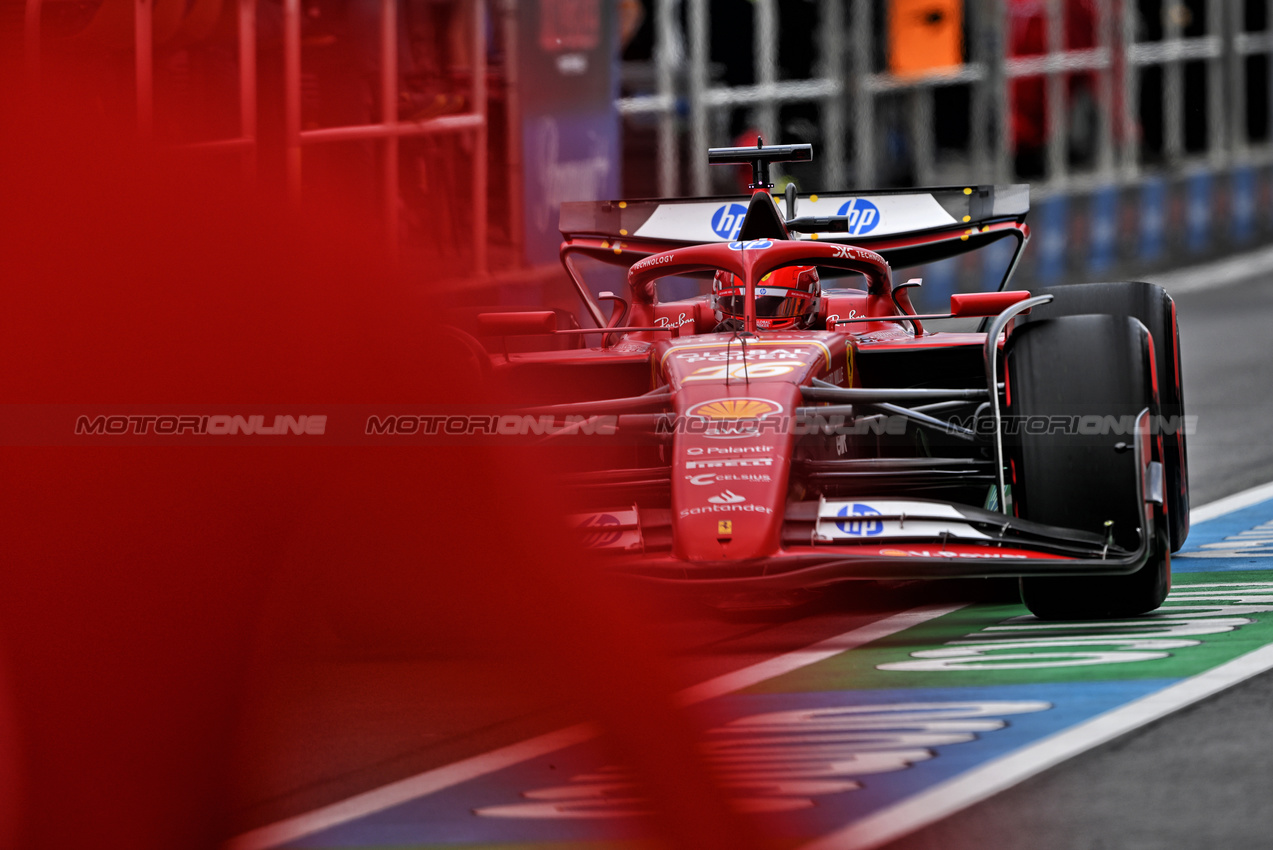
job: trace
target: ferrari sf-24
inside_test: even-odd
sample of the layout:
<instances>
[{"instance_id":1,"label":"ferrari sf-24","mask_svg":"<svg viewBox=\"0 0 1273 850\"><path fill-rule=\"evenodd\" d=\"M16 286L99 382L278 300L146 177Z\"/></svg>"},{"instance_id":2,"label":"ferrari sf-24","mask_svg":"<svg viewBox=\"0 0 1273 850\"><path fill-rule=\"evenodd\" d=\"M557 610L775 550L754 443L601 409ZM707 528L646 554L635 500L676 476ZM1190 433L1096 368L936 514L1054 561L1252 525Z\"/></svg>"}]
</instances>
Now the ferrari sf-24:
<instances>
[{"instance_id":1,"label":"ferrari sf-24","mask_svg":"<svg viewBox=\"0 0 1273 850\"><path fill-rule=\"evenodd\" d=\"M1189 510L1179 339L1174 302L1161 287L1141 282L1089 283L1025 291L1012 288L1012 272L1028 240L1028 186L1006 185L773 196L770 163L812 159L809 145L762 146L712 149L710 162L752 167L752 196L566 203L561 210L561 257L583 309L487 310L469 318L472 331L483 337L492 384L523 411L579 422L607 418L617 426L571 454L586 465L563 473L576 506L573 525L607 568L645 581L694 588L722 603L786 598L847 580L1017 577L1025 606L1039 618L1124 617L1159 607L1170 586L1170 555L1186 540ZM1014 249L998 290L950 295L948 310L918 314L909 296L922 281L895 281L891 270L936 262L1003 240ZM626 268L626 293L594 292L580 272L585 258Z\"/></svg>"}]
</instances>

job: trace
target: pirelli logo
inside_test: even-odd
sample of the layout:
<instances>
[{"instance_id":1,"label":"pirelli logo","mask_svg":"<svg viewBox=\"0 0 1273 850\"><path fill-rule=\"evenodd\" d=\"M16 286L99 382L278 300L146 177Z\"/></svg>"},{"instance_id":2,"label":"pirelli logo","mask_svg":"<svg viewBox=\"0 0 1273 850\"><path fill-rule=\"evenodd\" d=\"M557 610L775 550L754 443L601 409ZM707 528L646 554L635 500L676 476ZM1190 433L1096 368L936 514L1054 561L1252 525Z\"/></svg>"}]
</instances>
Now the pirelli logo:
<instances>
[{"instance_id":1,"label":"pirelli logo","mask_svg":"<svg viewBox=\"0 0 1273 850\"><path fill-rule=\"evenodd\" d=\"M684 464L686 469L707 469L737 467L771 467L774 459L768 458L755 458L745 457L741 458L715 459L688 461Z\"/></svg>"}]
</instances>

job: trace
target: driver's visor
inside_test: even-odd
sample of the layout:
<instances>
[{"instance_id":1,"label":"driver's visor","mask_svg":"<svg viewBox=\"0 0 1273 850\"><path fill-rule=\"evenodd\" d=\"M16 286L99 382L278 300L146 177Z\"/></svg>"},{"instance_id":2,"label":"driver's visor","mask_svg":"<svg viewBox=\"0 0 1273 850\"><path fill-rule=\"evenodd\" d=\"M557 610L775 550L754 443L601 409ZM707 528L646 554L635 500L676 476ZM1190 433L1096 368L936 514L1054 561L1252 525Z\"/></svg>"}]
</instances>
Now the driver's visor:
<instances>
[{"instance_id":1,"label":"driver's visor","mask_svg":"<svg viewBox=\"0 0 1273 850\"><path fill-rule=\"evenodd\" d=\"M808 310L813 298L812 294L804 290L765 286L759 286L755 288L756 298L756 314L758 318L786 318L803 316ZM745 315L745 287L735 287L720 290L718 294L718 307L722 312L737 316Z\"/></svg>"}]
</instances>

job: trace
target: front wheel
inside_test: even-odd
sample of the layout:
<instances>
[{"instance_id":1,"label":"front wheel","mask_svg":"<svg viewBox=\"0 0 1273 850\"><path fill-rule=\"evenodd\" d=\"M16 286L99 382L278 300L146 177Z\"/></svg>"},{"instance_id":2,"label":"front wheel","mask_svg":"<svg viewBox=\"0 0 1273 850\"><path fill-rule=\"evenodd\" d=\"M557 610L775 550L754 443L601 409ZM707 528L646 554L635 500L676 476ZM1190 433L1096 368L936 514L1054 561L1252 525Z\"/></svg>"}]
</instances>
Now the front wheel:
<instances>
[{"instance_id":1,"label":"front wheel","mask_svg":"<svg viewBox=\"0 0 1273 850\"><path fill-rule=\"evenodd\" d=\"M1155 550L1147 564L1135 573L1123 576L1067 577L1033 577L1020 579L1021 600L1035 617L1046 620L1097 619L1132 617L1155 610L1161 605L1170 589L1170 557L1165 529L1156 532Z\"/></svg>"},{"instance_id":2,"label":"front wheel","mask_svg":"<svg viewBox=\"0 0 1273 850\"><path fill-rule=\"evenodd\" d=\"M1124 576L1022 578L1021 598L1032 613L1043 619L1077 619L1133 616L1153 610L1165 600L1170 580L1169 533L1161 520L1145 530L1144 508L1138 493L1137 477L1143 472L1134 445L1135 433L1127 427L1143 410L1158 411L1148 330L1136 318L1112 315L1074 315L1028 323L1011 334L1005 355L1009 432L1005 445L1010 463L1014 511L1022 518L1108 536L1117 546L1130 551L1139 548L1142 534L1151 533L1151 558L1138 572ZM1154 459L1162 458L1162 448L1155 435Z\"/></svg>"},{"instance_id":3,"label":"front wheel","mask_svg":"<svg viewBox=\"0 0 1273 850\"><path fill-rule=\"evenodd\" d=\"M1170 549L1173 553L1183 546L1189 532L1189 501L1186 433L1184 427L1185 408L1180 365L1180 342L1175 306L1170 296L1162 287L1144 282L1118 282L1074 284L1047 288L1038 292L1053 295L1054 300L1019 318L1019 326L1035 321L1082 314L1108 314L1135 318L1145 325L1151 335L1157 385L1160 417L1157 423L1162 429L1164 455L1162 459L1165 476L1166 519L1171 540Z\"/></svg>"}]
</instances>

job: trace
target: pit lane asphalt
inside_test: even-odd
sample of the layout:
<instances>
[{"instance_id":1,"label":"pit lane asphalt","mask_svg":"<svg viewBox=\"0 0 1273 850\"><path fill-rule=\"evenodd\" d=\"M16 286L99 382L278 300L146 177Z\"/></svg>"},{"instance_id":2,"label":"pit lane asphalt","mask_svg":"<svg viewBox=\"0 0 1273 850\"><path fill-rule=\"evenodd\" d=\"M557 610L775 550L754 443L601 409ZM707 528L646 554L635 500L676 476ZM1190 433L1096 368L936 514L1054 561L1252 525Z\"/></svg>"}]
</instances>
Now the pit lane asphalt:
<instances>
[{"instance_id":1,"label":"pit lane asphalt","mask_svg":"<svg viewBox=\"0 0 1273 850\"><path fill-rule=\"evenodd\" d=\"M1268 847L1273 840L1273 710L1273 674L1265 674L1082 756L887 847L891 850L962 850L974 848L1053 850L1185 850L1219 847ZM1273 280L1255 276L1218 288L1174 294L1181 331L1186 405L1198 417L1197 432L1189 437L1191 497L1196 506L1273 479Z\"/></svg>"},{"instance_id":2,"label":"pit lane asphalt","mask_svg":"<svg viewBox=\"0 0 1273 850\"><path fill-rule=\"evenodd\" d=\"M433 767L554 729L578 718L571 707L518 696L504 662L487 658L419 659L360 654L321 638L274 673L245 724L245 765L237 789L235 833L288 817ZM1273 787L1273 676L1265 675L1064 765L890 846L897 848L1187 848L1239 843L1263 847L1273 819L1268 787ZM1194 505L1273 480L1273 399L1267 389L1273 386L1273 286L1253 278L1203 292L1183 292L1176 296L1181 327L1186 402L1199 423L1190 440L1190 473ZM901 590L876 589L853 599L854 614L832 605L797 618L734 623L690 615L665 617L656 626L661 643L687 685L811 643L902 608L937 599L957 601L984 590L961 582Z\"/></svg>"},{"instance_id":3,"label":"pit lane asphalt","mask_svg":"<svg viewBox=\"0 0 1273 850\"><path fill-rule=\"evenodd\" d=\"M1190 470L1193 504L1203 504L1273 479L1273 278L1261 276L1214 289L1181 293L1175 296L1181 331L1186 404L1198 417L1198 432L1189 438Z\"/></svg>"}]
</instances>

